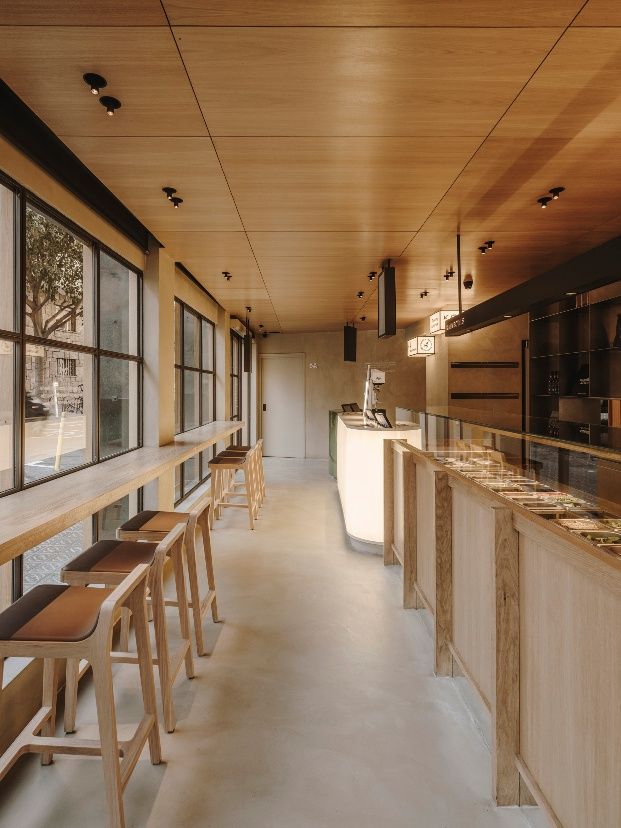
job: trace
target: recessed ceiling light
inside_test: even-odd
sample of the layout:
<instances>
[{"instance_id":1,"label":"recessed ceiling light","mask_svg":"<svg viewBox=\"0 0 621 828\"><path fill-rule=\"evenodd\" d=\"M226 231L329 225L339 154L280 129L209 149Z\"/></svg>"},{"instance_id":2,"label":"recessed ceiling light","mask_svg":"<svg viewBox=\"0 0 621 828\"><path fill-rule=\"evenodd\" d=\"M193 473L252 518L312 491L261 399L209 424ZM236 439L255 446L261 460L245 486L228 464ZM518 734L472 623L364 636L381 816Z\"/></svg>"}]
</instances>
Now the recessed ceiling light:
<instances>
[{"instance_id":1,"label":"recessed ceiling light","mask_svg":"<svg viewBox=\"0 0 621 828\"><path fill-rule=\"evenodd\" d=\"M364 291L359 291L357 294L357 298L360 299L364 297Z\"/></svg>"},{"instance_id":2,"label":"recessed ceiling light","mask_svg":"<svg viewBox=\"0 0 621 828\"><path fill-rule=\"evenodd\" d=\"M178 209L179 205L183 203L183 199L179 197L175 196L172 196L170 200L172 203L175 209Z\"/></svg>"},{"instance_id":3,"label":"recessed ceiling light","mask_svg":"<svg viewBox=\"0 0 621 828\"><path fill-rule=\"evenodd\" d=\"M106 108L107 114L110 118L114 115L116 110L122 106L121 102L116 98L109 96L102 96L99 100L102 105Z\"/></svg>"},{"instance_id":4,"label":"recessed ceiling light","mask_svg":"<svg viewBox=\"0 0 621 828\"><path fill-rule=\"evenodd\" d=\"M222 274L227 281L230 281L232 277L229 271L223 271Z\"/></svg>"},{"instance_id":5,"label":"recessed ceiling light","mask_svg":"<svg viewBox=\"0 0 621 828\"><path fill-rule=\"evenodd\" d=\"M91 93L94 95L99 95L100 89L107 87L107 81L101 75L94 73L85 73L83 76L84 81L89 85Z\"/></svg>"},{"instance_id":6,"label":"recessed ceiling light","mask_svg":"<svg viewBox=\"0 0 621 828\"><path fill-rule=\"evenodd\" d=\"M572 291L568 291L564 294L567 296L573 296L577 295L577 292Z\"/></svg>"},{"instance_id":7,"label":"recessed ceiling light","mask_svg":"<svg viewBox=\"0 0 621 828\"><path fill-rule=\"evenodd\" d=\"M549 196L545 196L538 199L537 198L537 202L541 207L543 209L547 208L548 203L553 199Z\"/></svg>"},{"instance_id":8,"label":"recessed ceiling light","mask_svg":"<svg viewBox=\"0 0 621 828\"><path fill-rule=\"evenodd\" d=\"M507 319L512 318L512 314L505 314L503 315L505 319Z\"/></svg>"},{"instance_id":9,"label":"recessed ceiling light","mask_svg":"<svg viewBox=\"0 0 621 828\"><path fill-rule=\"evenodd\" d=\"M172 200L172 196L178 191L176 189L172 187L167 186L162 188L162 190L166 195L168 200Z\"/></svg>"},{"instance_id":10,"label":"recessed ceiling light","mask_svg":"<svg viewBox=\"0 0 621 828\"><path fill-rule=\"evenodd\" d=\"M490 240L486 242L486 245L488 250L492 250L493 246L495 243L495 241L494 240Z\"/></svg>"},{"instance_id":11,"label":"recessed ceiling light","mask_svg":"<svg viewBox=\"0 0 621 828\"><path fill-rule=\"evenodd\" d=\"M478 247L478 249L482 255L485 255L486 254L488 249L486 245L483 245Z\"/></svg>"},{"instance_id":12,"label":"recessed ceiling light","mask_svg":"<svg viewBox=\"0 0 621 828\"><path fill-rule=\"evenodd\" d=\"M549 190L552 196L553 201L554 200L558 200L561 193L565 191L565 187L554 187Z\"/></svg>"}]
</instances>

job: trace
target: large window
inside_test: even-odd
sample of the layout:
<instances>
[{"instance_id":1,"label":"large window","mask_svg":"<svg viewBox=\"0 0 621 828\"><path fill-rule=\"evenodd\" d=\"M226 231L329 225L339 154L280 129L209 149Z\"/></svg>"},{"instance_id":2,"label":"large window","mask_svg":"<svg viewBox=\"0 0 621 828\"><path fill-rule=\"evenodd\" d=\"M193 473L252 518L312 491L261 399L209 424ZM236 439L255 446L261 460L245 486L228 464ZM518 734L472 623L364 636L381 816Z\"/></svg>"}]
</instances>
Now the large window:
<instances>
[{"instance_id":1,"label":"large window","mask_svg":"<svg viewBox=\"0 0 621 828\"><path fill-rule=\"evenodd\" d=\"M215 417L215 325L181 301L175 299L175 428L177 434L214 421ZM208 462L214 451L208 450L176 467L175 499L178 503L209 476Z\"/></svg>"},{"instance_id":2,"label":"large window","mask_svg":"<svg viewBox=\"0 0 621 828\"><path fill-rule=\"evenodd\" d=\"M230 418L233 420L242 420L242 375L243 367L242 363L243 345L243 338L232 330L230 336L231 359L230 360L231 369L230 374ZM241 444L241 431L237 431L231 440L237 444Z\"/></svg>"},{"instance_id":3,"label":"large window","mask_svg":"<svg viewBox=\"0 0 621 828\"><path fill-rule=\"evenodd\" d=\"M141 443L141 274L14 182L0 176L0 453L0 494L21 489L138 447ZM29 585L36 581L35 565L39 554L29 554L30 566L16 562L16 593L21 592L24 571Z\"/></svg>"}]
</instances>

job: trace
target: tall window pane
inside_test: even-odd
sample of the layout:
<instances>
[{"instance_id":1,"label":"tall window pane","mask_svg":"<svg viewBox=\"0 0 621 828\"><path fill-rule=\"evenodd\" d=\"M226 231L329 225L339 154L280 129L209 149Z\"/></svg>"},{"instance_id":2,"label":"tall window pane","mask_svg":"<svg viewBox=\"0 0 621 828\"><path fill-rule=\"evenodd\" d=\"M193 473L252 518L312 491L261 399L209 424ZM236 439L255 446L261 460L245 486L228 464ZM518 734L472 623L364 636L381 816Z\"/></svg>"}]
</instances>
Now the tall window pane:
<instances>
[{"instance_id":1,"label":"tall window pane","mask_svg":"<svg viewBox=\"0 0 621 828\"><path fill-rule=\"evenodd\" d=\"M136 273L102 251L100 255L100 347L107 350L136 355L138 352L138 277Z\"/></svg>"},{"instance_id":2,"label":"tall window pane","mask_svg":"<svg viewBox=\"0 0 621 828\"><path fill-rule=\"evenodd\" d=\"M25 359L25 482L29 483L92 461L93 383L93 358L88 354L47 346L27 344Z\"/></svg>"},{"instance_id":3,"label":"tall window pane","mask_svg":"<svg viewBox=\"0 0 621 828\"><path fill-rule=\"evenodd\" d=\"M14 311L15 295L15 228L14 205L15 197L13 192L0 184L0 293L1 297L0 306L0 329L15 331L15 315Z\"/></svg>"},{"instance_id":4,"label":"tall window pane","mask_svg":"<svg viewBox=\"0 0 621 828\"><path fill-rule=\"evenodd\" d=\"M214 421L214 374L202 373L201 377L202 411L201 424L206 424Z\"/></svg>"},{"instance_id":5,"label":"tall window pane","mask_svg":"<svg viewBox=\"0 0 621 828\"><path fill-rule=\"evenodd\" d=\"M138 512L140 495L141 490L135 490L128 495L111 504L98 512L96 516L96 540L116 539L116 530L127 520Z\"/></svg>"},{"instance_id":6,"label":"tall window pane","mask_svg":"<svg viewBox=\"0 0 621 828\"><path fill-rule=\"evenodd\" d=\"M175 363L179 365L183 364L182 355L182 326L183 322L182 307L180 303L176 299L174 305L175 327Z\"/></svg>"},{"instance_id":7,"label":"tall window pane","mask_svg":"<svg viewBox=\"0 0 621 828\"><path fill-rule=\"evenodd\" d=\"M103 458L136 447L138 443L138 366L135 362L109 357L100 357L100 457Z\"/></svg>"},{"instance_id":8,"label":"tall window pane","mask_svg":"<svg viewBox=\"0 0 621 828\"><path fill-rule=\"evenodd\" d=\"M205 320L202 320L202 368L213 371L214 369L214 326Z\"/></svg>"},{"instance_id":9,"label":"tall window pane","mask_svg":"<svg viewBox=\"0 0 621 828\"><path fill-rule=\"evenodd\" d=\"M91 248L67 229L28 205L26 212L26 334L78 344L92 344L93 334L93 260Z\"/></svg>"},{"instance_id":10,"label":"tall window pane","mask_svg":"<svg viewBox=\"0 0 621 828\"><path fill-rule=\"evenodd\" d=\"M183 463L184 495L188 493L198 485L200 479L199 474L199 461L198 454Z\"/></svg>"},{"instance_id":11,"label":"tall window pane","mask_svg":"<svg viewBox=\"0 0 621 828\"><path fill-rule=\"evenodd\" d=\"M200 376L199 372L185 370L184 373L184 430L196 428L199 424L200 386L199 382Z\"/></svg>"},{"instance_id":12,"label":"tall window pane","mask_svg":"<svg viewBox=\"0 0 621 828\"><path fill-rule=\"evenodd\" d=\"M11 488L15 485L14 454L14 442L15 436L14 423L15 367L14 357L15 353L15 345L11 342L0 339L0 492Z\"/></svg>"},{"instance_id":13,"label":"tall window pane","mask_svg":"<svg viewBox=\"0 0 621 828\"><path fill-rule=\"evenodd\" d=\"M199 361L200 349L200 319L184 307L183 321L184 327L183 348L184 346L184 365L188 367L200 367Z\"/></svg>"}]
</instances>

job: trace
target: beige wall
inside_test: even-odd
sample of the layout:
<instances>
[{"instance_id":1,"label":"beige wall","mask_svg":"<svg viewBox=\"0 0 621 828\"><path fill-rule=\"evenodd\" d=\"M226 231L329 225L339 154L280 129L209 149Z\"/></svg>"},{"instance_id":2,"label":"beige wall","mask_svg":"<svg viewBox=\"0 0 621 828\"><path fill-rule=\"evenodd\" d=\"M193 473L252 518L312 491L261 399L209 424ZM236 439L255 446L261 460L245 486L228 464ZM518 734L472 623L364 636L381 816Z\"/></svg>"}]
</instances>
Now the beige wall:
<instances>
[{"instance_id":1,"label":"beige wall","mask_svg":"<svg viewBox=\"0 0 621 828\"><path fill-rule=\"evenodd\" d=\"M330 409L340 409L341 403L357 401L362 407L367 364L386 371L386 385L380 395L379 406L387 409L388 416L394 423L395 405L410 408L425 408L425 373L424 360L408 358L404 331L400 330L395 337L379 340L375 331L359 331L357 339L357 363L343 361L343 332L271 335L258 340L258 353L305 353L306 403L306 456L310 458L328 458L328 413ZM315 362L318 367L310 368ZM261 402L259 389L259 409Z\"/></svg>"}]
</instances>

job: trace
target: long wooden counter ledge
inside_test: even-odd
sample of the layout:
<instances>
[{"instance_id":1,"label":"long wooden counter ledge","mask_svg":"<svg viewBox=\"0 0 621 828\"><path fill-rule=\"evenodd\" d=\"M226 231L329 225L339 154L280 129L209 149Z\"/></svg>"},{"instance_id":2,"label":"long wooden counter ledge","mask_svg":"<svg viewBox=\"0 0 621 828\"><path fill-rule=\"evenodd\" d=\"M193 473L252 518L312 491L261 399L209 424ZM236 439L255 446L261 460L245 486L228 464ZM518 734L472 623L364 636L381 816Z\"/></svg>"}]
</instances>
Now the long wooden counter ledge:
<instances>
[{"instance_id":1,"label":"long wooden counter ledge","mask_svg":"<svg viewBox=\"0 0 621 828\"><path fill-rule=\"evenodd\" d=\"M621 719L618 693L621 677L621 558L487 486L435 457L452 451L422 451L398 441L385 441L385 513L384 563L403 565L403 607L428 611L433 621L435 672L438 676L464 676L480 699L491 737L491 792L498 805L538 804L553 828L610 828L621 825L621 797L618 781L621 770ZM581 497L597 510L611 511L600 497Z\"/></svg>"},{"instance_id":2,"label":"long wooden counter ledge","mask_svg":"<svg viewBox=\"0 0 621 828\"><path fill-rule=\"evenodd\" d=\"M111 504L133 491L156 479L165 472L218 442L225 441L243 427L242 421L216 421L175 437L175 441L159 447L143 447L70 474L40 484L0 499L0 564L7 562L38 544Z\"/></svg>"}]
</instances>

